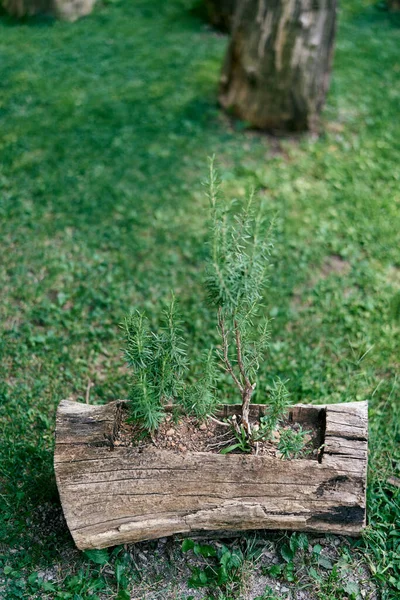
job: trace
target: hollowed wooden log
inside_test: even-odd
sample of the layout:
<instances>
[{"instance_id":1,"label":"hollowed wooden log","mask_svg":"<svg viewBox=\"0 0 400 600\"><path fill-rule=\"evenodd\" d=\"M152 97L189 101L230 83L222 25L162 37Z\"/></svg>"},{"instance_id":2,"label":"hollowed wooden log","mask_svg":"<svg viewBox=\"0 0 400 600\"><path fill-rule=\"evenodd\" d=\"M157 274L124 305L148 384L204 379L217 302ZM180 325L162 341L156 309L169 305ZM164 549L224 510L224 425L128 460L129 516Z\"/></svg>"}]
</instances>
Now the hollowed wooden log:
<instances>
[{"instance_id":1,"label":"hollowed wooden log","mask_svg":"<svg viewBox=\"0 0 400 600\"><path fill-rule=\"evenodd\" d=\"M365 524L368 417L366 402L339 404L323 406L297 405L290 409L289 419L302 424L318 424L324 451L319 460L303 459L287 461L264 455L231 454L225 455L203 452L175 453L148 445L140 452L133 447L114 446L113 442L125 411L125 402L119 401L102 406L94 406L63 400L58 407L56 427L55 473L63 509L69 529L79 549L101 548L117 544L147 540L175 534L217 530L284 529L358 535ZM252 405L251 414L256 417L264 413L265 405ZM237 406L225 406L221 416L226 416L239 410Z\"/></svg>"}]
</instances>

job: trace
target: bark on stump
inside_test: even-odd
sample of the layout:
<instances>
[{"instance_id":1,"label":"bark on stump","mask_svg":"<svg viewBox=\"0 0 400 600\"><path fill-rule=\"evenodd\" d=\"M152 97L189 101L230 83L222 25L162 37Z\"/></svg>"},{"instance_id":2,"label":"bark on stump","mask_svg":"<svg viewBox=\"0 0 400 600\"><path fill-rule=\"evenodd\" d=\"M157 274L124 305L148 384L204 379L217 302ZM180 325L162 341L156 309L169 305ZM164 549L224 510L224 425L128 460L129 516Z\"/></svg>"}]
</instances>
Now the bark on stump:
<instances>
[{"instance_id":1,"label":"bark on stump","mask_svg":"<svg viewBox=\"0 0 400 600\"><path fill-rule=\"evenodd\" d=\"M321 461L304 459L285 461L265 455L217 454L202 452L175 453L146 445L141 452L131 447L114 446L113 441L120 425L125 402L114 402L104 406L92 406L63 400L58 408L56 426L55 473L65 518L75 542L79 549L101 548L117 544L147 540L179 533L195 534L200 531L241 531L249 529L288 529L358 535L365 524L365 495L367 460L367 402L317 406L298 405L291 408L288 417L306 427L309 423L320 424L324 443L324 452ZM251 417L265 414L265 405L250 405ZM240 411L239 406L226 406L220 417Z\"/></svg>"},{"instance_id":2,"label":"bark on stump","mask_svg":"<svg viewBox=\"0 0 400 600\"><path fill-rule=\"evenodd\" d=\"M250 123L253 127L266 130L303 131L317 129L320 113L328 90L336 26L336 14L337 0L240 0L236 8L231 39L225 59L221 80L219 100L222 106L232 114Z\"/></svg>"},{"instance_id":3,"label":"bark on stump","mask_svg":"<svg viewBox=\"0 0 400 600\"><path fill-rule=\"evenodd\" d=\"M21 18L25 16L33 16L39 14L51 14L51 0L3 0L2 5L6 12L12 16L17 18Z\"/></svg>"},{"instance_id":4,"label":"bark on stump","mask_svg":"<svg viewBox=\"0 0 400 600\"><path fill-rule=\"evenodd\" d=\"M89 15L92 11L96 0L53 0L53 5L54 15L61 20L68 21L72 22L84 16Z\"/></svg>"},{"instance_id":5,"label":"bark on stump","mask_svg":"<svg viewBox=\"0 0 400 600\"><path fill-rule=\"evenodd\" d=\"M41 14L54 16L62 20L73 22L79 18L87 15L91 13L96 0L3 0L3 8L12 16L19 18L26 16L32 16Z\"/></svg>"},{"instance_id":6,"label":"bark on stump","mask_svg":"<svg viewBox=\"0 0 400 600\"><path fill-rule=\"evenodd\" d=\"M205 6L209 23L216 28L224 32L230 32L235 8L238 0L205 0Z\"/></svg>"},{"instance_id":7,"label":"bark on stump","mask_svg":"<svg viewBox=\"0 0 400 600\"><path fill-rule=\"evenodd\" d=\"M389 11L394 12L399 12L400 10L400 0L388 0L388 7Z\"/></svg>"}]
</instances>

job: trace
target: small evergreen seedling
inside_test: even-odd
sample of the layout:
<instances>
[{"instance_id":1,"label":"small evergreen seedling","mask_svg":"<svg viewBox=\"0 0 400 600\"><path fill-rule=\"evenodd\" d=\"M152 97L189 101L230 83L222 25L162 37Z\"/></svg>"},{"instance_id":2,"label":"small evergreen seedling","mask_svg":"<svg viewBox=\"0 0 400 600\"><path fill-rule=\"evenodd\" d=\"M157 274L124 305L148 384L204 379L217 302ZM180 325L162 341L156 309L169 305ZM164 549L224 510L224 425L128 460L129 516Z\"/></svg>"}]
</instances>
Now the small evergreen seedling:
<instances>
[{"instance_id":1,"label":"small evergreen seedling","mask_svg":"<svg viewBox=\"0 0 400 600\"><path fill-rule=\"evenodd\" d=\"M216 383L218 375L214 355L214 349L210 348L204 355L202 363L202 371L197 381L193 384L187 387L183 396L183 406L187 414L194 414L200 420L204 420L215 412L219 404L216 389Z\"/></svg>"},{"instance_id":2,"label":"small evergreen seedling","mask_svg":"<svg viewBox=\"0 0 400 600\"><path fill-rule=\"evenodd\" d=\"M270 391L270 405L266 414L252 432L249 416L250 402L255 389L260 364L269 343L270 332L268 318L259 319L265 288L268 282L268 272L272 247L271 234L272 223L267 220L264 203L256 200L252 193L246 203L239 209L235 202L227 204L220 199L218 178L211 158L209 165L208 192L211 215L211 236L206 278L205 282L210 302L215 307L217 324L221 342L217 355L223 368L230 376L241 396L241 416L231 420L237 441L226 448L224 453L239 449L247 453L259 441L266 441L277 427L289 404L289 395L283 382L277 379ZM173 296L170 304L164 312L160 330L152 333L146 316L138 311L129 314L123 325L126 341L125 353L132 372L130 394L132 419L141 422L150 433L155 431L165 416L165 405L173 403L179 410L203 420L212 415L218 407L217 386L217 373L213 348L204 354L201 373L191 385L185 381L188 371L188 362L175 300ZM294 446L296 452L297 440L287 440ZM254 327L256 319L260 321L258 327Z\"/></svg>"},{"instance_id":3,"label":"small evergreen seedling","mask_svg":"<svg viewBox=\"0 0 400 600\"><path fill-rule=\"evenodd\" d=\"M267 222L263 202L256 203L254 194L250 194L249 199L241 210L235 214L232 205L224 205L219 199L219 185L212 158L209 165L208 196L212 213L211 234L211 254L208 266L206 283L210 300L217 309L217 318L222 348L219 353L222 364L240 392L242 403L241 425L250 439L251 429L249 418L249 408L252 395L256 386L256 378L262 356L268 346L269 338L269 326L268 319L264 319L259 326L255 340L253 323L259 312L268 278L269 259L272 246L271 237L271 223Z\"/></svg>"},{"instance_id":4,"label":"small evergreen seedling","mask_svg":"<svg viewBox=\"0 0 400 600\"><path fill-rule=\"evenodd\" d=\"M174 295L163 313L163 318L159 332L152 332L147 317L138 311L134 311L127 316L122 326L125 336L125 355L131 371L130 391L129 395L131 416L133 420L141 423L146 430L152 433L158 428L165 416L165 404L175 404L187 414L193 414L201 420L214 413L217 405L216 384L217 375L213 348L206 353L202 362L202 372L195 383L190 385L184 380L188 370L188 362L186 354L186 345L183 339L181 326Z\"/></svg>"},{"instance_id":5,"label":"small evergreen seedling","mask_svg":"<svg viewBox=\"0 0 400 600\"><path fill-rule=\"evenodd\" d=\"M144 314L137 311L132 312L125 320L123 324L126 346L125 353L128 363L132 369L130 392L130 400L131 414L133 419L141 422L148 431L154 432L163 420L164 416L164 405L182 396L185 387L184 376L188 368L186 356L186 351L176 310L176 302L173 296L169 305L163 313L163 322L158 334L151 332L148 320Z\"/></svg>"},{"instance_id":6,"label":"small evergreen seedling","mask_svg":"<svg viewBox=\"0 0 400 600\"><path fill-rule=\"evenodd\" d=\"M270 391L269 404L267 414L260 418L260 427L258 433L258 438L261 439L268 437L278 427L279 423L285 415L290 404L289 393L284 383L279 379L274 382Z\"/></svg>"}]
</instances>

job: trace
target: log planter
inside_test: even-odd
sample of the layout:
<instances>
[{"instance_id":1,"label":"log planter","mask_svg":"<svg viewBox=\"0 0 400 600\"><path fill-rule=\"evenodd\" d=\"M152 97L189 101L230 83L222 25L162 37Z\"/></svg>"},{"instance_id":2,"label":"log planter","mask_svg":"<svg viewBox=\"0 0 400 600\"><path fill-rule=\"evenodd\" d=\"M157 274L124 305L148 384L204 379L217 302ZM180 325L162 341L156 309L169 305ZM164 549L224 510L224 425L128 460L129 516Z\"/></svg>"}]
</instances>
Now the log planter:
<instances>
[{"instance_id":1,"label":"log planter","mask_svg":"<svg viewBox=\"0 0 400 600\"><path fill-rule=\"evenodd\" d=\"M114 446L114 441L126 410L126 403L119 400L100 407L64 400L59 405L56 422L55 473L62 506L67 523L77 547L81 549L102 548L118 544L153 539L180 533L194 535L207 531L238 531L250 529L284 529L358 535L365 525L368 417L366 402L325 405L296 405L290 408L289 421L318 426L322 450L317 459L299 459L287 461L265 455L231 454L226 455L204 452L186 452L178 454L149 445L140 450L130 447ZM264 415L265 405L251 405L251 417ZM239 411L239 407L226 405L220 416L225 417Z\"/></svg>"}]
</instances>

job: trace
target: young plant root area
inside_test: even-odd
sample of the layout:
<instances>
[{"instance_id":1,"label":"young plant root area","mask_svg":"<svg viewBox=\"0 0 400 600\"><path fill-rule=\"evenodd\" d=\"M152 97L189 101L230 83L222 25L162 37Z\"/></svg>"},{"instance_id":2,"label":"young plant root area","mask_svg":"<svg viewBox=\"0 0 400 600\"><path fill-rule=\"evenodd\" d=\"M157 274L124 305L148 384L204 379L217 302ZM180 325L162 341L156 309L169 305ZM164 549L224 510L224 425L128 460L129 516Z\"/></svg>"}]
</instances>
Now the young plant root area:
<instances>
[{"instance_id":1,"label":"young plant root area","mask_svg":"<svg viewBox=\"0 0 400 600\"><path fill-rule=\"evenodd\" d=\"M400 262L398 236L400 229L399 190L399 17L374 0L346 0L341 3L332 79L320 137L276 138L255 132L225 116L217 107L217 90L227 39L204 25L195 0L136 0L132 2L98 1L93 14L73 24L33 18L17 22L0 13L0 570L0 598L7 600L187 600L191 597L201 600L373 600L399 600L399 450ZM201 183L206 174L206 158L215 152L227 198L244 198L247 188L259 188L276 220L276 237L265 312L271 319L271 345L254 394L254 402L261 402L275 378L285 379L293 401L320 404L368 399L370 410L368 505L369 525L361 539L307 535L307 549L290 550L292 534L250 533L225 542L232 551L240 549L244 557L235 575L229 567L229 581L198 589L189 586L193 567L204 568L206 558L182 552L180 540L163 540L90 553L77 552L63 519L53 471L55 409L62 398L102 403L128 397L128 375L122 356L119 324L130 308L143 307L158 326L162 303L172 288L179 299L192 362L210 345L219 343L214 314L208 309L203 286L207 203ZM220 396L233 404L239 400L228 378L220 380ZM253 552L254 544L263 554L258 562ZM212 545L219 549L224 541L220 536Z\"/></svg>"},{"instance_id":2,"label":"young plant root area","mask_svg":"<svg viewBox=\"0 0 400 600\"><path fill-rule=\"evenodd\" d=\"M200 422L194 417L187 416L175 418L169 414L153 436L146 435L143 438L143 431L136 426L123 421L113 445L120 446L135 447L140 451L147 445L152 445L159 449L167 449L175 453L192 452L206 452L219 453L238 443L237 437L235 437L232 425L227 422L224 426L210 418ZM249 453L282 458L282 455L278 448L281 431L288 429L299 431L299 425L283 421L280 427L272 433L270 438L250 445ZM318 450L321 444L321 433L316 426L311 425L306 428L305 445L300 457L314 460L318 460ZM231 453L245 453L239 448L235 448ZM257 422L255 421L251 423L252 429Z\"/></svg>"}]
</instances>

